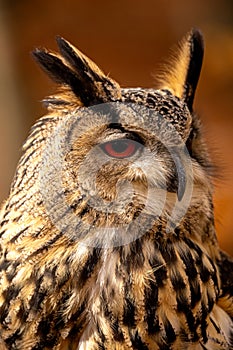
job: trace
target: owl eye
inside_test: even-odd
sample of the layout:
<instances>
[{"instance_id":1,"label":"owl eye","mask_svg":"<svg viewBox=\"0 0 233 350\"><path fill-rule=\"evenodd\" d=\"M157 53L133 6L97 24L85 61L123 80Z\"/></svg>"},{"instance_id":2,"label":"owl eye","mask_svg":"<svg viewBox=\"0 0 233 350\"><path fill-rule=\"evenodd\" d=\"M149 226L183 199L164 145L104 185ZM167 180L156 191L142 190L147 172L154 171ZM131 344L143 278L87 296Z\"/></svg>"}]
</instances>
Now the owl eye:
<instances>
[{"instance_id":1,"label":"owl eye","mask_svg":"<svg viewBox=\"0 0 233 350\"><path fill-rule=\"evenodd\" d=\"M120 158L125 158L130 157L134 154L139 147L139 144L136 142L132 140L128 139L119 139L121 140L116 140L108 142L103 145L102 144L102 148L106 154L112 157L122 159Z\"/></svg>"}]
</instances>

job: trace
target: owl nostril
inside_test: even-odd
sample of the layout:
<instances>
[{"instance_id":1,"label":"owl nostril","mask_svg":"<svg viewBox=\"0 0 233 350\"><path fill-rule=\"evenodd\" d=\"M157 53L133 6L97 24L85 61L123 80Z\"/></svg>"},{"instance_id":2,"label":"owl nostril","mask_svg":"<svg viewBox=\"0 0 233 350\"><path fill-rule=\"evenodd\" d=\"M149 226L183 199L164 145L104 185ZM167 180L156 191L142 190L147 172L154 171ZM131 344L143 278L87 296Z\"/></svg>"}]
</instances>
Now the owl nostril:
<instances>
[{"instance_id":1,"label":"owl nostril","mask_svg":"<svg viewBox=\"0 0 233 350\"><path fill-rule=\"evenodd\" d=\"M112 157L117 158L125 158L130 157L135 153L139 146L135 141L127 139L123 139L119 140L116 140L105 143L102 147L102 148L106 154Z\"/></svg>"}]
</instances>

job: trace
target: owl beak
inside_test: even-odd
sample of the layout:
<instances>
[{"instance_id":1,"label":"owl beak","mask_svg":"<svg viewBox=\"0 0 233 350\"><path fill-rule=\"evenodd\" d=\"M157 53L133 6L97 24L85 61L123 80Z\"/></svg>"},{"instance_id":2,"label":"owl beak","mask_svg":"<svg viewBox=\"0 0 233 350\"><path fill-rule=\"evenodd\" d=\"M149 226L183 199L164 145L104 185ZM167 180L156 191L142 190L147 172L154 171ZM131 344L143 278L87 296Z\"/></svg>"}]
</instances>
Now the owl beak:
<instances>
[{"instance_id":1,"label":"owl beak","mask_svg":"<svg viewBox=\"0 0 233 350\"><path fill-rule=\"evenodd\" d=\"M172 157L175 164L177 175L178 180L177 195L179 201L182 201L184 195L186 190L187 182L187 176L186 172L185 161L183 153L185 151L179 151L175 150L177 151L172 151Z\"/></svg>"}]
</instances>

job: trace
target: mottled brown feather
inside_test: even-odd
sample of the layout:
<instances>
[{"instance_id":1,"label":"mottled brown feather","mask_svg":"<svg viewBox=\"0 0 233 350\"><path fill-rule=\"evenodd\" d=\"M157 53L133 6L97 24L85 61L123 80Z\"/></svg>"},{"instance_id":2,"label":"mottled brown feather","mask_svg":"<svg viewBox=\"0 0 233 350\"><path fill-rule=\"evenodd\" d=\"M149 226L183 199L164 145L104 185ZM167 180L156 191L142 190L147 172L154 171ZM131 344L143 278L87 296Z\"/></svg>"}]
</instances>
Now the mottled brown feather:
<instances>
[{"instance_id":1,"label":"mottled brown feather","mask_svg":"<svg viewBox=\"0 0 233 350\"><path fill-rule=\"evenodd\" d=\"M232 319L233 314L232 293L232 259L220 251L216 237L213 210L211 164L202 134L199 118L192 110L193 99L200 72L203 53L203 41L201 33L193 29L183 40L176 59L166 71L160 89L121 89L117 83L108 77L89 59L64 39L58 37L59 55L43 49L35 50L34 55L40 64L59 85L59 92L45 100L49 113L37 121L23 147L23 153L17 168L8 199L3 203L0 216L0 349L5 350L157 350L232 349ZM172 151L179 151L187 146L193 175L190 201L180 221L168 227L174 205L183 206L190 174L178 152L175 159ZM123 139L123 151L115 147L114 152L123 152L127 142L132 142L136 150L130 157L107 157L105 145ZM106 228L122 228L117 237L122 244L107 245L110 233ZM160 196L165 195L163 208L159 214ZM70 145L64 153L59 153L66 143ZM79 219L76 226L71 226L74 218ZM148 166L146 174L139 165ZM52 209L48 203L52 196Z\"/></svg>"}]
</instances>

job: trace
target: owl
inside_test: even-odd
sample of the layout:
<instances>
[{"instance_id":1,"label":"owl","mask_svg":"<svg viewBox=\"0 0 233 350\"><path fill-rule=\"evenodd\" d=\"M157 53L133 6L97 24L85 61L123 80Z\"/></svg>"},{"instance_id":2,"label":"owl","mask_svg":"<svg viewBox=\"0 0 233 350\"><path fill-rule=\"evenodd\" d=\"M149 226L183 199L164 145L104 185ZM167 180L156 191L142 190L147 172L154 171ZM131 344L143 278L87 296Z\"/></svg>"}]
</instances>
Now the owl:
<instances>
[{"instance_id":1,"label":"owl","mask_svg":"<svg viewBox=\"0 0 233 350\"><path fill-rule=\"evenodd\" d=\"M0 350L23 350L196 350L233 349L233 259L219 249L214 223L212 178L214 171L203 137L199 118L193 110L193 102L203 60L203 38L201 32L193 28L177 46L158 80L158 88L121 88L118 83L105 74L88 58L66 40L57 36L59 54L43 49L36 49L33 54L39 64L58 85L58 92L43 100L49 112L35 123L23 147L23 154L17 167L8 198L2 205L0 219Z\"/></svg>"}]
</instances>

